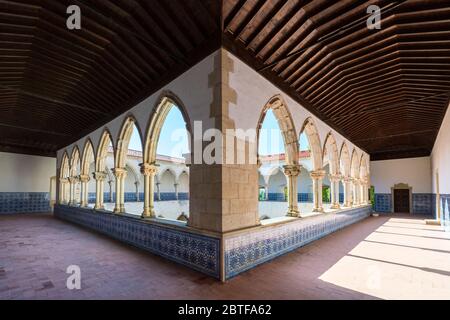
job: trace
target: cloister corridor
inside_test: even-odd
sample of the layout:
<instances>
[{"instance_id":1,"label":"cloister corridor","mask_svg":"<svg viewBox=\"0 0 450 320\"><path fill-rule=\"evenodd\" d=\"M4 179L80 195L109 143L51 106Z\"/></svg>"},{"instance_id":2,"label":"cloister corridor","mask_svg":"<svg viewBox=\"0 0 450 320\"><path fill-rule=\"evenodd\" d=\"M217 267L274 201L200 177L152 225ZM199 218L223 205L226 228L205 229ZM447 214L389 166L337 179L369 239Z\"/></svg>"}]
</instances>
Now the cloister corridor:
<instances>
[{"instance_id":1,"label":"cloister corridor","mask_svg":"<svg viewBox=\"0 0 450 320\"><path fill-rule=\"evenodd\" d=\"M0 299L233 299L450 299L450 235L437 226L426 225L421 216L397 215L370 217L272 261L268 262L223 283L197 272L143 251L74 225L60 221L47 214L0 216ZM75 264L80 265L82 278L81 290L67 290L66 285L66 265Z\"/></svg>"}]
</instances>

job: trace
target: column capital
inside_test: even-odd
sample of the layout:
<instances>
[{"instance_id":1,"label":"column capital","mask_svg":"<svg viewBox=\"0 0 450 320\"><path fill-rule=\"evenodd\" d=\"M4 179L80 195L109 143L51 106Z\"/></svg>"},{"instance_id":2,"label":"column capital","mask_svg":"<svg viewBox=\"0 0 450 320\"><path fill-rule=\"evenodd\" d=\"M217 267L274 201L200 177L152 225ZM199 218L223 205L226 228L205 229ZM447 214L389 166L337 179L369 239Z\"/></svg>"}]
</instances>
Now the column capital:
<instances>
[{"instance_id":1,"label":"column capital","mask_svg":"<svg viewBox=\"0 0 450 320\"><path fill-rule=\"evenodd\" d=\"M105 172L99 171L101 172L94 172L93 175L94 179L99 181L103 181L105 180L107 175L106 172Z\"/></svg>"},{"instance_id":2,"label":"column capital","mask_svg":"<svg viewBox=\"0 0 450 320\"><path fill-rule=\"evenodd\" d=\"M61 178L59 179L60 183L64 183L64 184L69 182L68 178Z\"/></svg>"},{"instance_id":3,"label":"column capital","mask_svg":"<svg viewBox=\"0 0 450 320\"><path fill-rule=\"evenodd\" d=\"M302 166L297 164L293 164L295 165L285 165L283 166L284 172L285 175L288 176L296 177L297 176L300 174Z\"/></svg>"},{"instance_id":4,"label":"column capital","mask_svg":"<svg viewBox=\"0 0 450 320\"><path fill-rule=\"evenodd\" d=\"M343 177L343 181L346 183L350 183L353 182L353 178L349 177Z\"/></svg>"},{"instance_id":5,"label":"column capital","mask_svg":"<svg viewBox=\"0 0 450 320\"><path fill-rule=\"evenodd\" d=\"M314 170L316 171L311 171L310 174L311 178L314 179L322 179L324 178L326 173L325 170Z\"/></svg>"},{"instance_id":6,"label":"column capital","mask_svg":"<svg viewBox=\"0 0 450 320\"><path fill-rule=\"evenodd\" d=\"M111 170L113 174L114 174L116 178L125 178L127 174L127 170L124 168L114 168L112 169Z\"/></svg>"},{"instance_id":7,"label":"column capital","mask_svg":"<svg viewBox=\"0 0 450 320\"><path fill-rule=\"evenodd\" d=\"M338 182L342 180L342 176L339 174L329 174L329 178L331 182Z\"/></svg>"},{"instance_id":8,"label":"column capital","mask_svg":"<svg viewBox=\"0 0 450 320\"><path fill-rule=\"evenodd\" d=\"M140 169L141 173L145 176L155 175L158 171L158 168L159 166L155 164L141 163L140 165Z\"/></svg>"},{"instance_id":9,"label":"column capital","mask_svg":"<svg viewBox=\"0 0 450 320\"><path fill-rule=\"evenodd\" d=\"M90 179L89 175L79 175L78 178L80 182L85 183L86 181L86 183L90 181Z\"/></svg>"},{"instance_id":10,"label":"column capital","mask_svg":"<svg viewBox=\"0 0 450 320\"><path fill-rule=\"evenodd\" d=\"M78 178L76 177L69 177L68 179L70 183L74 183L78 182Z\"/></svg>"}]
</instances>

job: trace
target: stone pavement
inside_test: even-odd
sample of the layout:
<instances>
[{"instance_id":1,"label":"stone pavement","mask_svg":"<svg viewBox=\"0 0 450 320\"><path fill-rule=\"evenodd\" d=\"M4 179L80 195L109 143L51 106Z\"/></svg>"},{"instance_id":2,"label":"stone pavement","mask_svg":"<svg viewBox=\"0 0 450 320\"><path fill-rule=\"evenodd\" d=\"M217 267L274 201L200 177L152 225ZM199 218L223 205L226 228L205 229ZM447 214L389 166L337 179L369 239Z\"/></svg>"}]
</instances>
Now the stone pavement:
<instances>
[{"instance_id":1,"label":"stone pavement","mask_svg":"<svg viewBox=\"0 0 450 320\"><path fill-rule=\"evenodd\" d=\"M380 299L432 299L450 299L450 236L438 226L425 225L422 217L404 215L371 217L270 262L266 263L223 283L177 264L71 224L57 220L48 214L0 216L0 299ZM78 265L81 269L81 290L67 290L66 285L67 275L66 270L69 265Z\"/></svg>"}]
</instances>

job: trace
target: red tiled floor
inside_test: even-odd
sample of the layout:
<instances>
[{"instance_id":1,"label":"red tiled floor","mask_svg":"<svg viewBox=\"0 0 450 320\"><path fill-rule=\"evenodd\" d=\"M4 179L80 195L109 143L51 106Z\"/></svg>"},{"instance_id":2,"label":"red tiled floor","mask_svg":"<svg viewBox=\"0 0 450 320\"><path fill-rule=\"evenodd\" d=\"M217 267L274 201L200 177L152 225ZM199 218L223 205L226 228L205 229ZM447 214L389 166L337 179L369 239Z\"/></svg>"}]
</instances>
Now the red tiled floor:
<instances>
[{"instance_id":1,"label":"red tiled floor","mask_svg":"<svg viewBox=\"0 0 450 320\"><path fill-rule=\"evenodd\" d=\"M0 217L0 299L214 299L367 299L390 298L450 298L450 237L437 226L426 226L422 219L405 216L369 218L295 251L240 275L226 283L221 283L202 274L148 253L71 224L54 219L51 215L16 215ZM82 290L67 290L66 285L66 268L70 265L77 265L81 267Z\"/></svg>"}]
</instances>

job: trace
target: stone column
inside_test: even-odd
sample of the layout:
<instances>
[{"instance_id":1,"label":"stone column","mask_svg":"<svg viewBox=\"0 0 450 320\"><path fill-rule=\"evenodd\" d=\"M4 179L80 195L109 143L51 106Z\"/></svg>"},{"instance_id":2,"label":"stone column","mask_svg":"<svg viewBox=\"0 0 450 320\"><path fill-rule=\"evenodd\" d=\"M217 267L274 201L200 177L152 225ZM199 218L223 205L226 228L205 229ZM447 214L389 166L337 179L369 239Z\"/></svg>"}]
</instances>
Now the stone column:
<instances>
[{"instance_id":1,"label":"stone column","mask_svg":"<svg viewBox=\"0 0 450 320\"><path fill-rule=\"evenodd\" d=\"M77 181L78 180L74 177L70 177L68 178L70 186L69 204L69 205L74 206L76 204L75 195L75 185Z\"/></svg>"},{"instance_id":2,"label":"stone column","mask_svg":"<svg viewBox=\"0 0 450 320\"><path fill-rule=\"evenodd\" d=\"M283 166L284 170L284 174L287 176L288 182L288 209L287 216L294 217L299 217L298 201L297 188L297 178L301 171L301 166L297 164L292 165L287 165Z\"/></svg>"},{"instance_id":3,"label":"stone column","mask_svg":"<svg viewBox=\"0 0 450 320\"><path fill-rule=\"evenodd\" d=\"M323 212L322 195L322 181L325 175L325 171L323 170L318 170L310 172L310 175L312 179L313 185L313 212Z\"/></svg>"},{"instance_id":4,"label":"stone column","mask_svg":"<svg viewBox=\"0 0 450 320\"><path fill-rule=\"evenodd\" d=\"M158 182L156 183L157 193L157 200L160 201L161 201L160 186L160 182Z\"/></svg>"},{"instance_id":5,"label":"stone column","mask_svg":"<svg viewBox=\"0 0 450 320\"><path fill-rule=\"evenodd\" d=\"M176 183L174 184L175 194L175 199L178 200L179 199L178 192L178 183Z\"/></svg>"},{"instance_id":6,"label":"stone column","mask_svg":"<svg viewBox=\"0 0 450 320\"><path fill-rule=\"evenodd\" d=\"M344 191L344 207L350 207L352 203L351 196L352 193L351 188L351 178L347 177L344 177L343 179Z\"/></svg>"},{"instance_id":7,"label":"stone column","mask_svg":"<svg viewBox=\"0 0 450 320\"><path fill-rule=\"evenodd\" d=\"M99 210L105 209L104 208L103 202L104 194L104 181L106 177L106 173L104 172L95 172L94 171L93 176L96 181L96 202L94 208L94 209Z\"/></svg>"},{"instance_id":8,"label":"stone column","mask_svg":"<svg viewBox=\"0 0 450 320\"><path fill-rule=\"evenodd\" d=\"M135 184L136 192L136 202L139 202L140 198L139 200L139 181L137 181L133 184Z\"/></svg>"},{"instance_id":9,"label":"stone column","mask_svg":"<svg viewBox=\"0 0 450 320\"><path fill-rule=\"evenodd\" d=\"M127 173L126 169L122 168L115 168L111 170L116 178L116 200L115 204L114 213L121 213L125 212L124 203L124 181Z\"/></svg>"},{"instance_id":10,"label":"stone column","mask_svg":"<svg viewBox=\"0 0 450 320\"><path fill-rule=\"evenodd\" d=\"M109 189L109 202L112 203L114 201L113 196L113 181L111 180L108 181Z\"/></svg>"},{"instance_id":11,"label":"stone column","mask_svg":"<svg viewBox=\"0 0 450 320\"><path fill-rule=\"evenodd\" d=\"M365 180L361 178L360 180L359 187L359 202L361 205L365 205L366 203L365 195L366 193L366 187Z\"/></svg>"},{"instance_id":12,"label":"stone column","mask_svg":"<svg viewBox=\"0 0 450 320\"><path fill-rule=\"evenodd\" d=\"M153 165L144 163L140 165L141 169L141 173L143 174L144 178L144 207L142 215L142 218L150 218L155 217L154 204L154 182L157 171L157 167L154 163Z\"/></svg>"},{"instance_id":13,"label":"stone column","mask_svg":"<svg viewBox=\"0 0 450 320\"><path fill-rule=\"evenodd\" d=\"M263 199L267 201L268 200L269 188L267 184L264 186L265 192L265 199Z\"/></svg>"},{"instance_id":14,"label":"stone column","mask_svg":"<svg viewBox=\"0 0 450 320\"><path fill-rule=\"evenodd\" d=\"M66 178L61 178L59 179L60 185L59 200L59 204L65 204L67 203L66 194L66 190L68 182L68 179Z\"/></svg>"},{"instance_id":15,"label":"stone column","mask_svg":"<svg viewBox=\"0 0 450 320\"><path fill-rule=\"evenodd\" d=\"M81 197L80 206L83 207L87 207L88 205L88 182L90 181L90 177L87 175L81 175L79 176L79 180L81 183Z\"/></svg>"},{"instance_id":16,"label":"stone column","mask_svg":"<svg viewBox=\"0 0 450 320\"><path fill-rule=\"evenodd\" d=\"M341 176L339 175L330 175L332 174L329 175L331 187L331 209L340 209L339 198L339 183L341 179Z\"/></svg>"},{"instance_id":17,"label":"stone column","mask_svg":"<svg viewBox=\"0 0 450 320\"><path fill-rule=\"evenodd\" d=\"M355 178L353 180L353 206L358 206L360 204L359 201L359 186L360 182L359 179Z\"/></svg>"}]
</instances>

